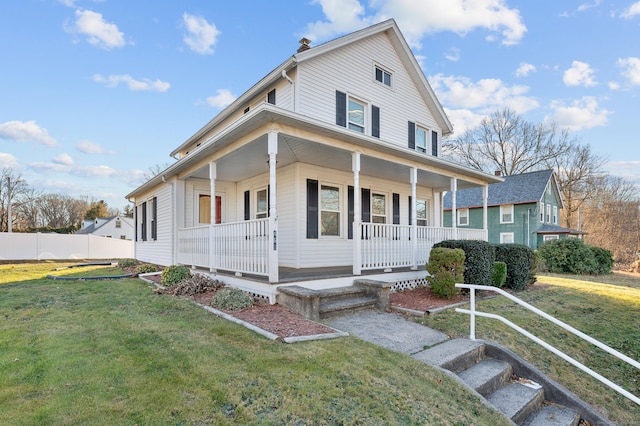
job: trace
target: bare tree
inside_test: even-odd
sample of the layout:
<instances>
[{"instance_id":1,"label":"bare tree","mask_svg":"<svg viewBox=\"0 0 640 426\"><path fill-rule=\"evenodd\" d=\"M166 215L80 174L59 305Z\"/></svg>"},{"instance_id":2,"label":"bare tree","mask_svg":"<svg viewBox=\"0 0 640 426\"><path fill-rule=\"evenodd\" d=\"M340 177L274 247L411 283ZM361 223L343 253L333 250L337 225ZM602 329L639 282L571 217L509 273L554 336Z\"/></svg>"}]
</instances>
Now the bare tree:
<instances>
[{"instance_id":1,"label":"bare tree","mask_svg":"<svg viewBox=\"0 0 640 426\"><path fill-rule=\"evenodd\" d=\"M565 207L562 211L562 224L570 229L578 227L577 213L587 200L591 198L606 175L602 169L606 160L604 156L594 154L589 145L572 145L570 149L563 153L547 160L544 166L555 171Z\"/></svg>"},{"instance_id":2,"label":"bare tree","mask_svg":"<svg viewBox=\"0 0 640 426\"><path fill-rule=\"evenodd\" d=\"M476 169L487 172L499 171L503 175L513 175L542 169L546 163L567 152L575 145L575 140L570 137L567 130L558 131L557 124L535 124L524 120L511 109L505 109L496 112L489 117L483 119L479 126L469 130L458 138L446 140L444 144L445 156L455 161Z\"/></svg>"},{"instance_id":3,"label":"bare tree","mask_svg":"<svg viewBox=\"0 0 640 426\"><path fill-rule=\"evenodd\" d=\"M40 219L40 214L38 206L38 199L42 196L42 192L31 188L23 194L22 194L19 201L16 205L17 224L19 228L23 229L32 228L36 228L42 226Z\"/></svg>"},{"instance_id":4,"label":"bare tree","mask_svg":"<svg viewBox=\"0 0 640 426\"><path fill-rule=\"evenodd\" d=\"M149 167L149 168L148 172L144 173L144 178L145 180L149 180L158 175L168 168L171 164L169 163L165 163L161 164L157 164L153 166Z\"/></svg>"},{"instance_id":5,"label":"bare tree","mask_svg":"<svg viewBox=\"0 0 640 426\"><path fill-rule=\"evenodd\" d=\"M9 220L13 226L16 216L13 211L13 203L29 190L28 185L20 173L15 172L10 168L3 168L0 174L0 231L3 232L9 230ZM11 210L11 217L9 217L9 210Z\"/></svg>"}]
</instances>

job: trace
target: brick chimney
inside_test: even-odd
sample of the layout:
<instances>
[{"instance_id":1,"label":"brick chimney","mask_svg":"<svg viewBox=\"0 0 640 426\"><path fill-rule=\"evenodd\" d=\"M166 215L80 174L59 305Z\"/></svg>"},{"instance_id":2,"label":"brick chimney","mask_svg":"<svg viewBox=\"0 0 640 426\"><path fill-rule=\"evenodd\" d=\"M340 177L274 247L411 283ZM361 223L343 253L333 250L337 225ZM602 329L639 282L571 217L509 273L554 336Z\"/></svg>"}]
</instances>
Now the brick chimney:
<instances>
[{"instance_id":1,"label":"brick chimney","mask_svg":"<svg viewBox=\"0 0 640 426\"><path fill-rule=\"evenodd\" d=\"M311 40L308 39L303 37L299 42L300 43L300 47L297 49L297 53L299 53L307 50L311 48L309 44L311 43Z\"/></svg>"}]
</instances>

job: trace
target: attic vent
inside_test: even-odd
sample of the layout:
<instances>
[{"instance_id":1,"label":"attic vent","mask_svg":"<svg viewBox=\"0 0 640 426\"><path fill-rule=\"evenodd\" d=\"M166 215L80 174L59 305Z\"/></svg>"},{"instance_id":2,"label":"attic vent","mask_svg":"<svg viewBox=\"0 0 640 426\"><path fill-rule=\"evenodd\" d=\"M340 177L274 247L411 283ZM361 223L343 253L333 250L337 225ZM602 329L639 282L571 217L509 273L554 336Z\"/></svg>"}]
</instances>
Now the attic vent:
<instances>
[{"instance_id":1,"label":"attic vent","mask_svg":"<svg viewBox=\"0 0 640 426\"><path fill-rule=\"evenodd\" d=\"M299 48L297 49L297 53L299 53L307 50L311 48L309 44L311 43L311 40L308 39L303 37L299 42L300 44Z\"/></svg>"}]
</instances>

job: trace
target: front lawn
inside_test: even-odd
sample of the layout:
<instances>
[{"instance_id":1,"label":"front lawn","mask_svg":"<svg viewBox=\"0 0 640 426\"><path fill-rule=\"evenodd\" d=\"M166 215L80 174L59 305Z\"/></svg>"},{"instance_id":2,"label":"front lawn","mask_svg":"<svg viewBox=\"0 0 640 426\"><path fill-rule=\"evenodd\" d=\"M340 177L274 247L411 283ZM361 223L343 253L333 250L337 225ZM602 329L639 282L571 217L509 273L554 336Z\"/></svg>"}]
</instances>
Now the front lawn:
<instances>
[{"instance_id":1,"label":"front lawn","mask_svg":"<svg viewBox=\"0 0 640 426\"><path fill-rule=\"evenodd\" d=\"M597 277L556 276L538 276L538 283L532 289L514 294L519 298L602 342L635 360L640 361L640 277L629 274L618 273L610 275ZM495 341L509 348L567 387L610 419L623 425L640 424L640 407L530 340L496 320L477 317L476 338ZM477 302L477 310L501 315L559 349L572 357L635 395L640 397L640 371L586 342L566 332L559 327L501 296L496 298ZM454 336L469 336L469 316L450 309L443 313L425 317L424 324Z\"/></svg>"},{"instance_id":2,"label":"front lawn","mask_svg":"<svg viewBox=\"0 0 640 426\"><path fill-rule=\"evenodd\" d=\"M214 316L189 301L155 294L148 284L138 279L125 279L98 281L60 281L43 278L61 263L47 263L0 265L0 417L2 424L17 425L48 424L82 425L229 424L294 424L299 425L476 424L507 425L506 421L447 376L407 356L386 350L355 338L342 338L289 345L268 340L245 328ZM55 272L60 275L83 273L74 268Z\"/></svg>"}]
</instances>

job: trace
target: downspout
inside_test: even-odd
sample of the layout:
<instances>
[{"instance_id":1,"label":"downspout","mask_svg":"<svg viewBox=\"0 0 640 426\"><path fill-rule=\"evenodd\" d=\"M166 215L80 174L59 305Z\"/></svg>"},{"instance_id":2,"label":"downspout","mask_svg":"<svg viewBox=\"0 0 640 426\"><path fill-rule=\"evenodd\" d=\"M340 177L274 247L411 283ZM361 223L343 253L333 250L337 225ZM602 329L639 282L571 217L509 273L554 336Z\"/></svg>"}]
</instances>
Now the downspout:
<instances>
[{"instance_id":1,"label":"downspout","mask_svg":"<svg viewBox=\"0 0 640 426\"><path fill-rule=\"evenodd\" d=\"M296 94L295 92L296 88L295 83L287 74L285 69L283 69L281 73L282 77L289 82L292 86L292 109L295 113L296 111Z\"/></svg>"}]
</instances>

